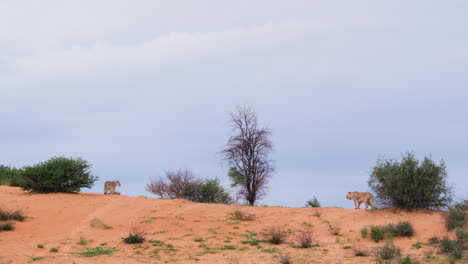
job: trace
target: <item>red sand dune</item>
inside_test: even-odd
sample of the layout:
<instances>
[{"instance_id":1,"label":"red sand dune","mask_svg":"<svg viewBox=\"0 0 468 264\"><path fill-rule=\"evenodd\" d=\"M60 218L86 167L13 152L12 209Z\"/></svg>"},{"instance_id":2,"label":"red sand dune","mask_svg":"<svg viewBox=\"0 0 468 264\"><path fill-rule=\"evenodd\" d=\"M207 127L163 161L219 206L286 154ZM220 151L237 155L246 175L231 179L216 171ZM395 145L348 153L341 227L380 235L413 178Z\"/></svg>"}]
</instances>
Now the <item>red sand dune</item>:
<instances>
[{"instance_id":1,"label":"red sand dune","mask_svg":"<svg viewBox=\"0 0 468 264\"><path fill-rule=\"evenodd\" d=\"M370 238L362 239L360 233L362 226L390 223L406 219L415 227L415 235L410 238L395 238L395 244L403 248L404 255L410 254L422 260L429 251L435 258L432 263L442 263L447 256L435 254L436 248L426 245L419 249L411 246L417 242L427 243L429 237L446 235L442 212L428 210L413 212L386 210L369 211L337 208L318 208L255 207L193 203L185 200L167 200L119 195L107 195L86 193L72 194L30 194L14 187L0 186L0 207L11 209L20 209L28 218L22 222L14 222L16 230L0 232L0 263L153 263L278 263L274 247L293 256L295 263L375 263L375 257L355 257L352 249L344 249L357 243L368 250L385 242L374 243ZM307 249L294 248L290 243L277 246L261 241L260 247L243 243L247 231L257 232L260 239L263 229L274 226L282 226L293 231L300 229L307 225L313 225L312 229L318 236L319 246ZM127 236L132 225L144 230L146 239L164 241L166 246L147 242L140 245L129 245L122 242L121 238ZM87 247L93 247L105 243L105 247L117 247L112 256L81 257L73 253L82 251ZM256 220L239 222L227 220L227 215L234 210L239 210L256 215ZM113 228L103 229L92 227L90 222L95 216ZM341 226L341 236L335 236L328 231L329 224ZM88 240L87 245L78 245L81 236ZM286 242L295 242L294 235L290 235ZM53 247L59 248L59 252L48 252ZM202 242L196 242L194 238L203 238ZM46 257L40 260L32 261L36 257ZM43 244L44 248L38 248L37 244ZM314 215L318 210L320 217Z\"/></svg>"}]
</instances>

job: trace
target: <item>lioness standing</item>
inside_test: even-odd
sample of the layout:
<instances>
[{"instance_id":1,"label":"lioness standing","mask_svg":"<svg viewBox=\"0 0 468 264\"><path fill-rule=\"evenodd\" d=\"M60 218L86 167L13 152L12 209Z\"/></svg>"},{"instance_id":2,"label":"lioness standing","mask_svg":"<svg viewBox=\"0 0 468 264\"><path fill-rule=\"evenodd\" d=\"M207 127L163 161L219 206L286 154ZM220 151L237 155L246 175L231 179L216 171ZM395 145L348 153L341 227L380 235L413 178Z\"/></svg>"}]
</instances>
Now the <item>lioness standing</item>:
<instances>
[{"instance_id":1,"label":"lioness standing","mask_svg":"<svg viewBox=\"0 0 468 264\"><path fill-rule=\"evenodd\" d=\"M116 186L121 186L120 182L118 181L106 181L104 187L104 194L114 194L116 193L115 188L116 190Z\"/></svg>"},{"instance_id":2,"label":"lioness standing","mask_svg":"<svg viewBox=\"0 0 468 264\"><path fill-rule=\"evenodd\" d=\"M371 193L367 192L348 192L346 198L350 200L354 200L355 205L355 209L360 209L360 207L361 203L365 202L366 207L365 208L367 211L368 206L372 206L371 207L373 210L375 208L373 196Z\"/></svg>"}]
</instances>

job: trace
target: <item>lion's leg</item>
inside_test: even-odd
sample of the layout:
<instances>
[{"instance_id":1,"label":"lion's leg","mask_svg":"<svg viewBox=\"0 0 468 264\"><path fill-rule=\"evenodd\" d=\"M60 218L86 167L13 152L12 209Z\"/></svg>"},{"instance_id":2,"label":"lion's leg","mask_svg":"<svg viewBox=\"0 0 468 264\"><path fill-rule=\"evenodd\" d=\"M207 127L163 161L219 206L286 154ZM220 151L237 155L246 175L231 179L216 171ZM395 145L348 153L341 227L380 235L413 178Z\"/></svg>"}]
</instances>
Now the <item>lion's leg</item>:
<instances>
[{"instance_id":1,"label":"lion's leg","mask_svg":"<svg viewBox=\"0 0 468 264\"><path fill-rule=\"evenodd\" d=\"M356 199L355 202L355 209L359 209L360 205L360 201L359 203Z\"/></svg>"}]
</instances>

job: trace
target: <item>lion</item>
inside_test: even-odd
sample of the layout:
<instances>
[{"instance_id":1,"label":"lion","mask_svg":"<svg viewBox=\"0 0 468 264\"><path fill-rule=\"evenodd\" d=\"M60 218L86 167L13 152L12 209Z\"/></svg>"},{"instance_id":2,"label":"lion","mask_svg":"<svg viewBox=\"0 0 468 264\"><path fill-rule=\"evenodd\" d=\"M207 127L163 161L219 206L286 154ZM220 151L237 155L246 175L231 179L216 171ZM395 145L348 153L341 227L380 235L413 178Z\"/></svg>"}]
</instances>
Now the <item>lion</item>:
<instances>
[{"instance_id":1,"label":"lion","mask_svg":"<svg viewBox=\"0 0 468 264\"><path fill-rule=\"evenodd\" d=\"M116 190L116 186L121 186L120 182L118 181L106 181L104 187L104 194L114 194L116 193L115 188Z\"/></svg>"},{"instance_id":2,"label":"lion","mask_svg":"<svg viewBox=\"0 0 468 264\"><path fill-rule=\"evenodd\" d=\"M355 209L360 209L360 205L364 202L366 206L365 208L367 211L367 209L370 205L372 209L375 209L374 201L373 196L371 193L367 192L348 192L346 198L350 200L354 200L355 205Z\"/></svg>"}]
</instances>

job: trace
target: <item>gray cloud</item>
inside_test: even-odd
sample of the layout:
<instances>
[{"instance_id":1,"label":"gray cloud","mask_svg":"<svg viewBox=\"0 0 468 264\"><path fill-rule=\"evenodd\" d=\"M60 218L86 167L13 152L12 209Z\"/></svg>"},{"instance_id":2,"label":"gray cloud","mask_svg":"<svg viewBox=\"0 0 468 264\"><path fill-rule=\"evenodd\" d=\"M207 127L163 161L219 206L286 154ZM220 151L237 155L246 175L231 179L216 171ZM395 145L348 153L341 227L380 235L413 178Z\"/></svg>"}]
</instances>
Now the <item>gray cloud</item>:
<instances>
[{"instance_id":1,"label":"gray cloud","mask_svg":"<svg viewBox=\"0 0 468 264\"><path fill-rule=\"evenodd\" d=\"M123 193L134 195L145 194L144 185L152 178L160 176L168 169L191 168L201 177L219 177L227 186L226 167L221 165L218 152L228 137L227 114L237 104L250 104L255 107L262 121L274 130L275 156L278 171L271 183L270 193L263 203L300 206L315 194L327 205L349 206L343 195L345 191L366 189L368 174L380 154L397 159L403 151L414 150L419 156L431 153L436 160L445 159L458 198L466 193L467 125L464 121L468 113L467 99L468 41L465 33L468 21L463 13L465 2L440 3L427 1L380 3L361 1L352 3L297 1L222 2L154 1L110 1L66 3L59 1L30 2L27 7L12 1L0 3L0 119L2 125L0 155L2 163L20 166L44 160L54 155L82 156L94 163L94 172L104 180L118 178L124 183ZM324 192L325 187L338 182L337 191ZM91 190L101 193L101 185Z\"/></svg>"}]
</instances>

